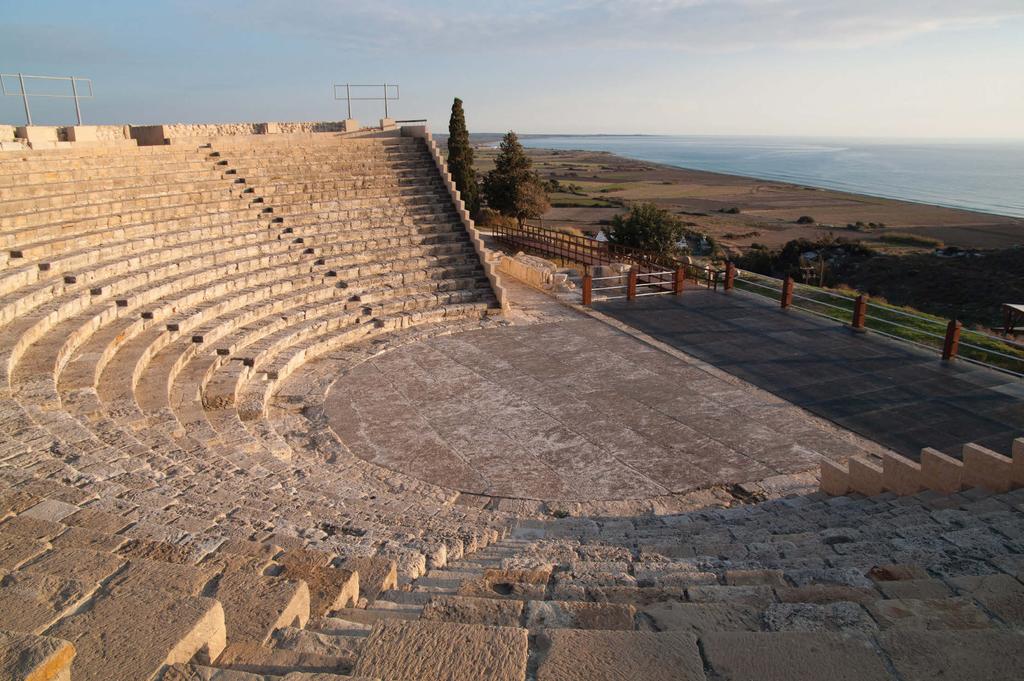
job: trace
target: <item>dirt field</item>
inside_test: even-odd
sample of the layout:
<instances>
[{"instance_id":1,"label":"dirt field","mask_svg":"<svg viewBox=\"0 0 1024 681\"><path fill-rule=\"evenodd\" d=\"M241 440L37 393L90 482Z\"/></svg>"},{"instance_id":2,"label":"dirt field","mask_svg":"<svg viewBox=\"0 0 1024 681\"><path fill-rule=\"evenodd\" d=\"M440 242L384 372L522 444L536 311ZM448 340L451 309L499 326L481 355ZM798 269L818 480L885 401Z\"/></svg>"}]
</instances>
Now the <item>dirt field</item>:
<instances>
[{"instance_id":1,"label":"dirt field","mask_svg":"<svg viewBox=\"0 0 1024 681\"><path fill-rule=\"evenodd\" d=\"M721 174L677 168L623 158L609 153L531 149L527 150L542 177L558 179L563 185L578 185L580 194L560 192L551 196L553 206L543 219L543 226L575 228L596 233L604 222L623 210L618 202L651 201L673 211L696 228L715 236L723 246L743 248L756 242L775 248L795 238L817 239L827 234L883 245L877 239L895 233L922 237L925 241L906 248L886 244L885 250L896 253L931 248L928 239L963 248L996 249L1024 243L1024 219L999 216ZM484 173L492 167L496 150L488 145L477 146L477 169ZM884 223L883 228L848 229L848 223ZM800 216L814 217L815 224L795 224ZM721 212L738 208L738 213Z\"/></svg>"}]
</instances>

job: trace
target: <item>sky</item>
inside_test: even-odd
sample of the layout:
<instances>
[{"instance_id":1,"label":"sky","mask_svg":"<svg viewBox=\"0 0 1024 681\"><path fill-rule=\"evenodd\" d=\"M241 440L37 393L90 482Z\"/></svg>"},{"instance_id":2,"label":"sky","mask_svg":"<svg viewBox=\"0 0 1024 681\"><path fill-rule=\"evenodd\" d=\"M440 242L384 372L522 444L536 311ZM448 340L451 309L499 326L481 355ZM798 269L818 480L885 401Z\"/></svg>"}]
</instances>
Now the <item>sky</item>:
<instances>
[{"instance_id":1,"label":"sky","mask_svg":"<svg viewBox=\"0 0 1024 681\"><path fill-rule=\"evenodd\" d=\"M1024 138L1024 0L451 0L431 2L420 0L247 0L243 2L168 0L72 2L37 0L5 3L0 31L0 68L5 72L92 77L96 98L82 103L86 123L133 123L334 120L345 118L345 104L332 99L332 83L398 83L401 98L390 107L394 119L428 118L433 131L445 131L453 96L463 98L471 132L763 135L910 138ZM36 99L31 103L36 124L71 124L74 112L70 99ZM0 97L0 123L24 123L19 97ZM380 102L358 102L352 114L363 122L374 122L384 113Z\"/></svg>"}]
</instances>

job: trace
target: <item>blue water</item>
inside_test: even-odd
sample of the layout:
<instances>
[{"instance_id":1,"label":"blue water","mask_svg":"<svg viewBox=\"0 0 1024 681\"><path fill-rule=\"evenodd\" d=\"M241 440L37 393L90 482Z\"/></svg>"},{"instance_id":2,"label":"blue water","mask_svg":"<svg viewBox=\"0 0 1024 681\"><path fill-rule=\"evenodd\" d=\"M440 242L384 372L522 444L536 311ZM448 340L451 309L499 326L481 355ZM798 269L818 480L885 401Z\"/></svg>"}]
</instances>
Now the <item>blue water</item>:
<instances>
[{"instance_id":1,"label":"blue water","mask_svg":"<svg viewBox=\"0 0 1024 681\"><path fill-rule=\"evenodd\" d=\"M606 151L630 158L692 169L711 171L972 210L1007 216L1024 217L1024 141L874 141L822 138L702 136L532 136L520 138L526 147Z\"/></svg>"}]
</instances>

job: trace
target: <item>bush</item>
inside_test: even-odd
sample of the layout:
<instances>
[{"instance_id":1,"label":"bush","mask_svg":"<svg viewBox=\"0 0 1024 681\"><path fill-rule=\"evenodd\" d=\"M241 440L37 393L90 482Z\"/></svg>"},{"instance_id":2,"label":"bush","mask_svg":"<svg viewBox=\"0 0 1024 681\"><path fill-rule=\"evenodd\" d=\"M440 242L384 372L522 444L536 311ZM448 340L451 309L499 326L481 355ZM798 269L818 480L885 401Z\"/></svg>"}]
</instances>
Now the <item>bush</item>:
<instances>
[{"instance_id":1,"label":"bush","mask_svg":"<svg viewBox=\"0 0 1024 681\"><path fill-rule=\"evenodd\" d=\"M669 254L675 251L678 243L685 234L685 229L680 219L668 211L650 203L634 205L628 214L621 214L614 217L611 226L606 232L609 242L621 245L653 251L662 254Z\"/></svg>"},{"instance_id":2,"label":"bush","mask_svg":"<svg viewBox=\"0 0 1024 681\"><path fill-rule=\"evenodd\" d=\"M799 217L796 221L797 224L813 224L817 221L811 216L804 215Z\"/></svg>"},{"instance_id":3,"label":"bush","mask_svg":"<svg viewBox=\"0 0 1024 681\"><path fill-rule=\"evenodd\" d=\"M731 207L729 208L724 208L719 210L720 213L731 214L738 214L742 211L737 207Z\"/></svg>"}]
</instances>

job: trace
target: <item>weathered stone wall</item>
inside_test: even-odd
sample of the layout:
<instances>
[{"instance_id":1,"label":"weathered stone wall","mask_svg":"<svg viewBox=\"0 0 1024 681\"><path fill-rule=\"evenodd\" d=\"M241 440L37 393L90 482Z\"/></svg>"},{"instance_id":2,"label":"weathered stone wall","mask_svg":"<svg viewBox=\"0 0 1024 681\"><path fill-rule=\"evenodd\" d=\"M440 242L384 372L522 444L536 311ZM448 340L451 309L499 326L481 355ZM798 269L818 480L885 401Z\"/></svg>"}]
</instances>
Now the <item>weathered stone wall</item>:
<instances>
[{"instance_id":1,"label":"weathered stone wall","mask_svg":"<svg viewBox=\"0 0 1024 681\"><path fill-rule=\"evenodd\" d=\"M506 273L536 288L544 290L551 290L556 284L557 266L553 263L542 258L525 254L521 252L513 256L502 256L497 267L501 272ZM561 279L566 278L562 275Z\"/></svg>"}]
</instances>

